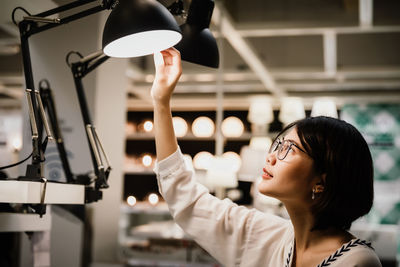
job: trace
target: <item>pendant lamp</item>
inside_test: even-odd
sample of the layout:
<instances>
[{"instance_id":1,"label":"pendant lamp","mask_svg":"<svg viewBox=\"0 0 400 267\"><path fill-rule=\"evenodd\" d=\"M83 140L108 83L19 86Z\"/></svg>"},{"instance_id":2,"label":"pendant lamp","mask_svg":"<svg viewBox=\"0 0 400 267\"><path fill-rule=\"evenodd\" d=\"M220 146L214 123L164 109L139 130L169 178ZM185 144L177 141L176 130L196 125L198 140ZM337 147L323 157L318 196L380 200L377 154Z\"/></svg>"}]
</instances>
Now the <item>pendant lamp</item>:
<instances>
[{"instance_id":1,"label":"pendant lamp","mask_svg":"<svg viewBox=\"0 0 400 267\"><path fill-rule=\"evenodd\" d=\"M160 3L155 0L119 0L116 6L111 12L105 24L103 32L102 43L103 50L105 54L111 57L125 58L126 57L135 57L147 55L172 47L180 41L182 37L181 31L177 23L171 13Z\"/></svg>"},{"instance_id":2,"label":"pendant lamp","mask_svg":"<svg viewBox=\"0 0 400 267\"><path fill-rule=\"evenodd\" d=\"M174 47L180 51L182 60L197 64L214 68L218 68L219 64L219 53L216 41L209 28L212 14L214 7L214 1L210 0L192 0L191 4L189 8L186 23L180 26L183 36L182 40Z\"/></svg>"}]
</instances>

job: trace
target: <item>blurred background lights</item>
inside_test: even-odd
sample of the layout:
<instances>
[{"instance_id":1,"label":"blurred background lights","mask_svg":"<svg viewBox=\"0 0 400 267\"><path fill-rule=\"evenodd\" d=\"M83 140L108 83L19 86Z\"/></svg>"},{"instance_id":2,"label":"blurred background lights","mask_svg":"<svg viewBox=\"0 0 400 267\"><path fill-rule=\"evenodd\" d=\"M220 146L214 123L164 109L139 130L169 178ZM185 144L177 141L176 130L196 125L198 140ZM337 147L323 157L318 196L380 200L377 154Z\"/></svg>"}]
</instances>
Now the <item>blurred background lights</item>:
<instances>
[{"instance_id":1,"label":"blurred background lights","mask_svg":"<svg viewBox=\"0 0 400 267\"><path fill-rule=\"evenodd\" d=\"M146 167L150 167L152 165L152 161L153 161L151 156L147 154L146 154L142 156L142 164Z\"/></svg>"},{"instance_id":2,"label":"blurred background lights","mask_svg":"<svg viewBox=\"0 0 400 267\"><path fill-rule=\"evenodd\" d=\"M311 114L312 117L319 116L326 116L336 118L338 118L338 114L336 104L334 100L332 99L326 98L322 98L320 99L316 99L313 103Z\"/></svg>"},{"instance_id":3,"label":"blurred background lights","mask_svg":"<svg viewBox=\"0 0 400 267\"><path fill-rule=\"evenodd\" d=\"M279 120L285 125L287 125L292 122L306 117L304 106L302 99L297 97L286 97L282 99L280 112L279 113Z\"/></svg>"},{"instance_id":4,"label":"blurred background lights","mask_svg":"<svg viewBox=\"0 0 400 267\"><path fill-rule=\"evenodd\" d=\"M159 198L157 194L153 193L151 193L148 198L149 203L154 206L158 204L159 200Z\"/></svg>"},{"instance_id":5,"label":"blurred background lights","mask_svg":"<svg viewBox=\"0 0 400 267\"><path fill-rule=\"evenodd\" d=\"M228 163L232 171L236 172L240 169L242 160L241 159L241 158L237 153L232 151L228 151L223 154L222 157L228 161L230 163Z\"/></svg>"},{"instance_id":6,"label":"blurred background lights","mask_svg":"<svg viewBox=\"0 0 400 267\"><path fill-rule=\"evenodd\" d=\"M144 129L144 131L149 132L151 132L153 129L153 122L149 120L145 121L143 125Z\"/></svg>"},{"instance_id":7,"label":"blurred background lights","mask_svg":"<svg viewBox=\"0 0 400 267\"><path fill-rule=\"evenodd\" d=\"M243 134L244 130L244 125L242 121L238 118L234 116L230 116L223 120L221 127L222 132L225 137L239 137Z\"/></svg>"},{"instance_id":8,"label":"blurred background lights","mask_svg":"<svg viewBox=\"0 0 400 267\"><path fill-rule=\"evenodd\" d=\"M214 122L209 118L204 116L202 116L195 119L192 125L192 130L193 134L197 137L209 137L213 135L215 128Z\"/></svg>"},{"instance_id":9,"label":"blurred background lights","mask_svg":"<svg viewBox=\"0 0 400 267\"><path fill-rule=\"evenodd\" d=\"M263 150L268 151L272 143L272 139L269 137L258 136L256 137L252 137L250 140L249 146L254 149Z\"/></svg>"},{"instance_id":10,"label":"blurred background lights","mask_svg":"<svg viewBox=\"0 0 400 267\"><path fill-rule=\"evenodd\" d=\"M205 170L209 169L212 163L212 161L214 157L214 155L209 152L205 151L201 151L194 156L193 160L193 164L196 169L201 169Z\"/></svg>"},{"instance_id":11,"label":"blurred background lights","mask_svg":"<svg viewBox=\"0 0 400 267\"><path fill-rule=\"evenodd\" d=\"M134 196L130 196L127 198L127 202L129 206L133 206L135 205L137 201L135 197Z\"/></svg>"},{"instance_id":12,"label":"blurred background lights","mask_svg":"<svg viewBox=\"0 0 400 267\"><path fill-rule=\"evenodd\" d=\"M22 137L17 135L12 138L12 147L14 151L20 151L22 147Z\"/></svg>"},{"instance_id":13,"label":"blurred background lights","mask_svg":"<svg viewBox=\"0 0 400 267\"><path fill-rule=\"evenodd\" d=\"M182 137L186 135L188 130L188 125L186 121L183 118L179 117L173 117L173 124L174 130L176 137Z\"/></svg>"}]
</instances>

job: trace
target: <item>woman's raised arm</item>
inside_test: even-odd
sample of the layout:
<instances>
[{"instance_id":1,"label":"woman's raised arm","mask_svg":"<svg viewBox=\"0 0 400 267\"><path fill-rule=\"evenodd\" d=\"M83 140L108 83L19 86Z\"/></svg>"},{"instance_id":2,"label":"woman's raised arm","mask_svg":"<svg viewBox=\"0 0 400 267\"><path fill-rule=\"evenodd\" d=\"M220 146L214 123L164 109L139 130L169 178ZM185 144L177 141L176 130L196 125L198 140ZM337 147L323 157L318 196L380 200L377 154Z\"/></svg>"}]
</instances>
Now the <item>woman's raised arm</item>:
<instances>
[{"instance_id":1,"label":"woman's raised arm","mask_svg":"<svg viewBox=\"0 0 400 267\"><path fill-rule=\"evenodd\" d=\"M178 146L173 127L171 110L170 105L170 98L182 72L181 65L180 52L173 48L168 49L154 54L154 60L156 73L151 92L154 109L154 124L157 160L160 161L164 159L176 151Z\"/></svg>"}]
</instances>

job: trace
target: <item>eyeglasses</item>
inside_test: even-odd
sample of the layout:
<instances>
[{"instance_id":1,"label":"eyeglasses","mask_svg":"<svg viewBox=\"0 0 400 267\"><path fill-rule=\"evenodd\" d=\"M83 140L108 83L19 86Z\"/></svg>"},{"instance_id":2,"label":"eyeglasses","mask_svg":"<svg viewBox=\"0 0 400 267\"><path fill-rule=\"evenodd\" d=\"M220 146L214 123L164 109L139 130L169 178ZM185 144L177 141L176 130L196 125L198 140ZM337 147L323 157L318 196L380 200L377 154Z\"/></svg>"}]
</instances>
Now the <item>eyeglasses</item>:
<instances>
[{"instance_id":1,"label":"eyeglasses","mask_svg":"<svg viewBox=\"0 0 400 267\"><path fill-rule=\"evenodd\" d=\"M280 161L281 160L285 159L287 155L292 148L292 146L294 146L304 153L307 154L307 152L306 152L297 145L294 143L288 140L284 140L282 141L278 138L277 137L269 149L269 153L272 153L278 150L277 157Z\"/></svg>"}]
</instances>

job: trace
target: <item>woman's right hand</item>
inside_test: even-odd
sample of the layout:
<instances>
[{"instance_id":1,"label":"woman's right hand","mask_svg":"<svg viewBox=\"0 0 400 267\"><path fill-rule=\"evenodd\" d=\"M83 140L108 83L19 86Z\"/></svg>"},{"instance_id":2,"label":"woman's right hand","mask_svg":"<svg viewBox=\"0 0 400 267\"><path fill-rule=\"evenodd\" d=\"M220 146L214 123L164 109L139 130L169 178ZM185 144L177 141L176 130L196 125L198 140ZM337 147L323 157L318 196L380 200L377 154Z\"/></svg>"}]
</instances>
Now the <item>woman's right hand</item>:
<instances>
[{"instance_id":1,"label":"woman's right hand","mask_svg":"<svg viewBox=\"0 0 400 267\"><path fill-rule=\"evenodd\" d=\"M168 103L182 72L180 52L172 47L165 50L154 54L154 60L156 72L155 77L151 91L153 102L158 103Z\"/></svg>"}]
</instances>

